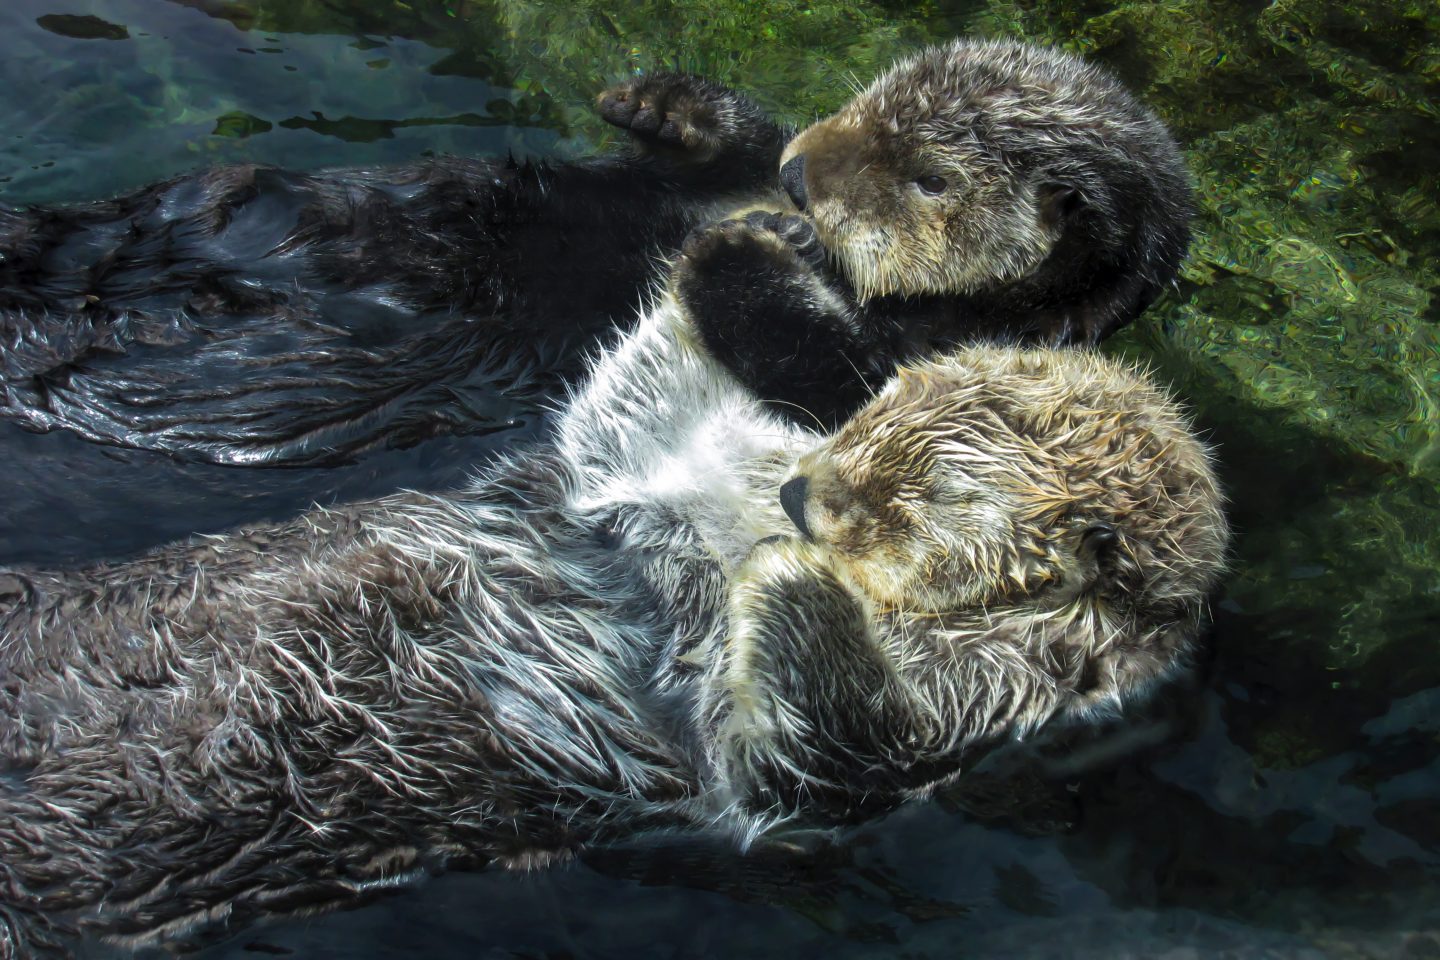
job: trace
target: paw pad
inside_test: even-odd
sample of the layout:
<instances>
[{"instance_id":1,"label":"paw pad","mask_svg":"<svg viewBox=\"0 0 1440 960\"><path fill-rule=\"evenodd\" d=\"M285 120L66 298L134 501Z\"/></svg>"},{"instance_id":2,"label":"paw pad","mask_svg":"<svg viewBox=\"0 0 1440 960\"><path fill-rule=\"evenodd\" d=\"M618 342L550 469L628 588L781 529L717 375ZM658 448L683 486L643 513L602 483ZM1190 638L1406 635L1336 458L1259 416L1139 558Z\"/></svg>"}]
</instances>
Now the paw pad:
<instances>
[{"instance_id":1,"label":"paw pad","mask_svg":"<svg viewBox=\"0 0 1440 960\"><path fill-rule=\"evenodd\" d=\"M642 144L681 148L702 158L716 149L720 126L717 100L728 93L697 78L681 74L656 74L638 78L601 94L598 100L599 113L606 122L626 130Z\"/></svg>"}]
</instances>

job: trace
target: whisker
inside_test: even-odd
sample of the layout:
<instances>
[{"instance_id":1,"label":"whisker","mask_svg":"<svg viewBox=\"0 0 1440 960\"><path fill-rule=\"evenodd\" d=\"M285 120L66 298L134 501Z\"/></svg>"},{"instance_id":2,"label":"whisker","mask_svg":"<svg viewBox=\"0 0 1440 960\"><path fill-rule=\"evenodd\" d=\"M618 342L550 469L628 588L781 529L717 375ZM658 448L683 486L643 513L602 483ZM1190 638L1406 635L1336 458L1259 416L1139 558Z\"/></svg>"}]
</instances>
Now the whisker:
<instances>
[{"instance_id":1,"label":"whisker","mask_svg":"<svg viewBox=\"0 0 1440 960\"><path fill-rule=\"evenodd\" d=\"M812 419L821 433L829 433L828 429L818 416L802 405L794 402L774 399L766 399L766 403L784 406L791 407L803 413ZM857 375L860 373L856 370Z\"/></svg>"}]
</instances>

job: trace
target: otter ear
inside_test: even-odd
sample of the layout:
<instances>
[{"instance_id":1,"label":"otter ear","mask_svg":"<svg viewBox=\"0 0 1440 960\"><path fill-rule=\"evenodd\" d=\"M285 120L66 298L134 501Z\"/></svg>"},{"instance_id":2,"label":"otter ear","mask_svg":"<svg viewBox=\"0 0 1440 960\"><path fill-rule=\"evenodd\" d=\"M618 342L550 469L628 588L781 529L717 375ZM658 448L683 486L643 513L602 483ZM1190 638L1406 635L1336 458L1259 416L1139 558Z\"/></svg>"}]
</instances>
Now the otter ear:
<instances>
[{"instance_id":1,"label":"otter ear","mask_svg":"<svg viewBox=\"0 0 1440 960\"><path fill-rule=\"evenodd\" d=\"M1075 565L1068 568L1062 581L1055 587L1058 597L1067 602L1089 591L1104 587L1114 574L1116 552L1121 534L1110 524L1100 521L1082 522L1071 528L1070 535Z\"/></svg>"},{"instance_id":2,"label":"otter ear","mask_svg":"<svg viewBox=\"0 0 1440 960\"><path fill-rule=\"evenodd\" d=\"M1085 199L1078 189L1070 184L1058 181L1047 181L1040 186L1040 212L1045 221L1053 225L1061 224L1071 219L1085 204Z\"/></svg>"}]
</instances>

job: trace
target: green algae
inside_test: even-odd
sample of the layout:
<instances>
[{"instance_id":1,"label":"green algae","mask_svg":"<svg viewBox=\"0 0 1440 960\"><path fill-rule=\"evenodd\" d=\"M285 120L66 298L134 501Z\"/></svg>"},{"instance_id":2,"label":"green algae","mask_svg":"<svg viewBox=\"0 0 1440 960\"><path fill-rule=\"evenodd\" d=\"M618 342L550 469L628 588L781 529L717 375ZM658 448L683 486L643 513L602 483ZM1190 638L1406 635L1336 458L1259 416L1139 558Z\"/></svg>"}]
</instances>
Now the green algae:
<instances>
[{"instance_id":1,"label":"green algae","mask_svg":"<svg viewBox=\"0 0 1440 960\"><path fill-rule=\"evenodd\" d=\"M377 29L376 10L383 11L384 31L465 51L485 51L476 56L482 74L512 88L558 102L567 131L601 141L610 135L589 106L599 89L632 73L663 69L694 71L751 90L767 108L790 122L803 123L840 105L857 83L890 63L896 51L925 41L918 23L889 16L882 8L865 4L787 0L761 5L724 0L693 0L680 4L654 0L625 4L588 0L494 0L485 3L420 0L390 7L371 2L302 0L295 3L256 3L242 16L232 3L228 16L252 29L288 32L333 29L338 20L359 34Z\"/></svg>"},{"instance_id":2,"label":"green algae","mask_svg":"<svg viewBox=\"0 0 1440 960\"><path fill-rule=\"evenodd\" d=\"M273 129L273 124L242 111L233 111L217 117L212 135L225 137L242 138L266 132Z\"/></svg>"},{"instance_id":3,"label":"green algae","mask_svg":"<svg viewBox=\"0 0 1440 960\"><path fill-rule=\"evenodd\" d=\"M1434 291L1440 286L1436 236L1437 156L1435 55L1440 19L1433 5L1363 1L1340 5L1312 0L1279 0L1268 5L1184 0L1164 3L1120 3L1082 17L1071 3L993 4L986 24L997 33L1041 37L1109 63L1178 131L1196 178L1201 210L1184 288L1151 316L1183 350L1202 360L1217 388L1242 395L1365 458L1375 458L1408 473L1435 477L1440 379Z\"/></svg>"}]
</instances>

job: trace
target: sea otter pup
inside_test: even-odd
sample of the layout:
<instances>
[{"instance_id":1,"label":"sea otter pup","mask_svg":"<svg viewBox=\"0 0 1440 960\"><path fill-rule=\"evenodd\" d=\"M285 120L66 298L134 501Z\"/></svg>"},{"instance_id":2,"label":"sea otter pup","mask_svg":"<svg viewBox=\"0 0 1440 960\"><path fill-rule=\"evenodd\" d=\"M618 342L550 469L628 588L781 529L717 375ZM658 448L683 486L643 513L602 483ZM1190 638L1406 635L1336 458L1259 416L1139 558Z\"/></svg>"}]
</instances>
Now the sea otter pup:
<instances>
[{"instance_id":1,"label":"sea otter pup","mask_svg":"<svg viewBox=\"0 0 1440 960\"><path fill-rule=\"evenodd\" d=\"M641 830L719 830L743 842L785 817L845 822L886 810L959 773L968 747L1110 708L1151 685L1184 658L1221 565L1228 534L1208 456L1175 406L1139 373L1091 353L980 345L903 369L837 432L817 433L776 415L709 353L679 294L715 267L703 258L738 238L777 253L785 238L743 221L704 228L652 309L595 367L547 442L492 463L469 488L445 497L403 495L162 550L127 564L72 573L12 572L0 620L0 958L62 950L77 932L133 945L182 937L205 925L346 903L450 863L534 865Z\"/></svg>"},{"instance_id":2,"label":"sea otter pup","mask_svg":"<svg viewBox=\"0 0 1440 960\"><path fill-rule=\"evenodd\" d=\"M793 139L743 96L697 78L668 74L638 79L600 97L601 115L632 133L640 153L554 166L440 159L397 170L353 170L303 175L246 166L197 173L110 202L65 209L0 213L0 415L38 429L67 428L93 440L230 464L331 463L381 442L409 442L474 421L464 397L502 393L537 411L551 382L598 332L629 320L659 257L671 256L694 224L747 204L774 205L781 181L837 260L830 295L817 302L810 368L780 384L772 358L794 349L772 323L754 262L740 255L704 280L707 303L750 305L710 348L763 395L838 423L902 360L937 344L973 338L1097 340L1138 314L1172 276L1185 249L1189 189L1181 160L1163 126L1104 72L1062 51L1009 42L958 41L905 60L838 112ZM839 324L841 343L820 335Z\"/></svg>"}]
</instances>

